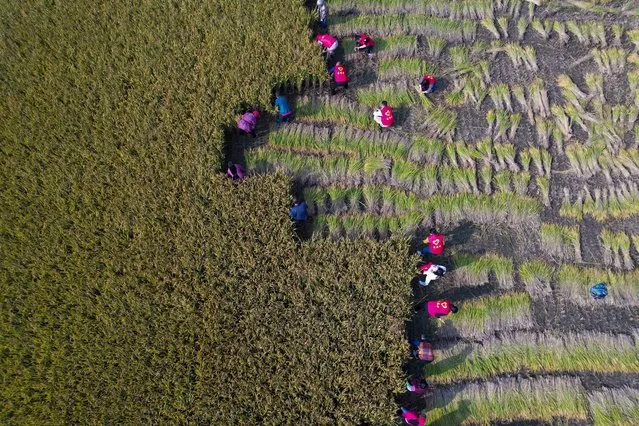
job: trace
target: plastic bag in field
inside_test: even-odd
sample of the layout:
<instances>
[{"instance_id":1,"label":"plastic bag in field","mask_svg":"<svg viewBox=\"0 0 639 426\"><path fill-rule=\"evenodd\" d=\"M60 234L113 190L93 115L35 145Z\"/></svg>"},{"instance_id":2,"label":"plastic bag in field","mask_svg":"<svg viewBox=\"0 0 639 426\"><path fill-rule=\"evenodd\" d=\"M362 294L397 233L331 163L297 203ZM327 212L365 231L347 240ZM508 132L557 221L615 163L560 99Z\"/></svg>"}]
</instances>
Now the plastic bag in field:
<instances>
[{"instance_id":1,"label":"plastic bag in field","mask_svg":"<svg viewBox=\"0 0 639 426\"><path fill-rule=\"evenodd\" d=\"M594 299L602 299L608 295L608 292L606 283L602 282L595 285L590 289L590 292Z\"/></svg>"}]
</instances>

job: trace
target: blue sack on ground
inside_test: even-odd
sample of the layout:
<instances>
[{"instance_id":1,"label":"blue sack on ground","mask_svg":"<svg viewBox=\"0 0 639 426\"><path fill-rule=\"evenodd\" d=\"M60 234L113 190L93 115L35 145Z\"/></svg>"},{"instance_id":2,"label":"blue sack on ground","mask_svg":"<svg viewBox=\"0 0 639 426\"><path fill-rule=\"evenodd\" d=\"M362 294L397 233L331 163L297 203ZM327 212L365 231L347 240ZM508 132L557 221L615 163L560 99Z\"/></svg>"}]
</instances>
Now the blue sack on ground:
<instances>
[{"instance_id":1,"label":"blue sack on ground","mask_svg":"<svg viewBox=\"0 0 639 426\"><path fill-rule=\"evenodd\" d=\"M596 299L601 299L607 296L608 294L607 286L604 282L596 284L590 290L591 295Z\"/></svg>"}]
</instances>

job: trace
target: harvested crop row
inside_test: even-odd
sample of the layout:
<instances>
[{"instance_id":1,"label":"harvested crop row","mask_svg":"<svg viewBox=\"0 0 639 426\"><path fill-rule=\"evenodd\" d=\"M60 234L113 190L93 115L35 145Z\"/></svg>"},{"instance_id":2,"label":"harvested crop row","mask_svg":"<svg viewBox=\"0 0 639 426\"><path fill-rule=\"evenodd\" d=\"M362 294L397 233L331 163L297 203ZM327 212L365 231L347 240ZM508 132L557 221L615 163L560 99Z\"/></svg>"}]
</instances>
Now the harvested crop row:
<instances>
[{"instance_id":1,"label":"harvested crop row","mask_svg":"<svg viewBox=\"0 0 639 426\"><path fill-rule=\"evenodd\" d=\"M634 265L633 261L630 255L630 238L625 232L616 232L606 229L602 229L599 237L603 247L603 263L608 266L613 266L618 269L622 269L629 270L633 269Z\"/></svg>"},{"instance_id":2,"label":"harvested crop row","mask_svg":"<svg viewBox=\"0 0 639 426\"><path fill-rule=\"evenodd\" d=\"M388 134L382 135L376 132L370 132L347 127L330 129L325 127L311 126L303 124L294 123L288 126L281 127L271 132L268 138L269 146L302 154L313 154L325 156L345 154L364 159L371 157L381 157L400 161L408 158L408 142Z\"/></svg>"},{"instance_id":3,"label":"harvested crop row","mask_svg":"<svg viewBox=\"0 0 639 426\"><path fill-rule=\"evenodd\" d=\"M565 153L570 163L571 169L577 176L588 179L600 173L604 176L609 184L613 183L616 179L625 180L631 177L635 177L639 176L639 149L635 148L622 148L617 150L615 155L613 150L606 146L605 141L586 146L580 143L572 144L566 148Z\"/></svg>"},{"instance_id":4,"label":"harvested crop row","mask_svg":"<svg viewBox=\"0 0 639 426\"><path fill-rule=\"evenodd\" d=\"M331 7L338 13L347 13L355 9L363 13L372 14L395 13L400 12L407 13L416 13L449 18L455 20L492 18L495 13L508 13L512 16L518 16L521 2L517 1L506 2L491 0L461 0L449 3L438 0L332 0Z\"/></svg>"},{"instance_id":5,"label":"harvested crop row","mask_svg":"<svg viewBox=\"0 0 639 426\"><path fill-rule=\"evenodd\" d=\"M580 239L579 226L565 226L548 223L542 223L540 232L541 238L541 246L543 251L547 253L552 257L562 260L566 260L581 261L581 244Z\"/></svg>"},{"instance_id":6,"label":"harvested crop row","mask_svg":"<svg viewBox=\"0 0 639 426\"><path fill-rule=\"evenodd\" d=\"M620 182L614 186L590 189L585 187L577 193L575 201L571 201L571 194L568 188L564 188L564 196L560 211L560 215L566 217L571 217L580 221L583 220L584 215L592 216L595 220L601 222L612 219L626 219L639 214L639 188L637 184L633 182Z\"/></svg>"},{"instance_id":7,"label":"harvested crop row","mask_svg":"<svg viewBox=\"0 0 639 426\"><path fill-rule=\"evenodd\" d=\"M297 105L296 118L303 122L316 122L337 123L344 124L358 128L369 130L373 130L377 128L377 124L373 121L372 114L369 108L364 108L355 103L349 101L343 97L338 98L326 96L324 97L310 97L306 96L299 99Z\"/></svg>"},{"instance_id":8,"label":"harvested crop row","mask_svg":"<svg viewBox=\"0 0 639 426\"><path fill-rule=\"evenodd\" d=\"M519 275L526 288L527 292L534 298L539 298L547 296L552 293L551 283L554 273L554 268L547 262L540 260L532 260L522 264L519 269Z\"/></svg>"},{"instance_id":9,"label":"harvested crop row","mask_svg":"<svg viewBox=\"0 0 639 426\"><path fill-rule=\"evenodd\" d=\"M513 271L513 260L494 254L487 254L480 256L473 256L459 253L453 255L453 261L454 267L451 273L448 273L446 281L451 282L453 286L474 286L481 285L488 282L490 273L493 273L501 289L508 289L512 288L514 284Z\"/></svg>"},{"instance_id":10,"label":"harvested crop row","mask_svg":"<svg viewBox=\"0 0 639 426\"><path fill-rule=\"evenodd\" d=\"M551 422L558 418L585 421L588 416L586 399L578 379L543 378L539 379L508 379L480 384L455 385L436 391L429 403L432 407L428 412L429 424L438 426L475 424L488 425L498 422L535 421Z\"/></svg>"},{"instance_id":11,"label":"harvested crop row","mask_svg":"<svg viewBox=\"0 0 639 426\"><path fill-rule=\"evenodd\" d=\"M523 330L532 328L533 324L531 300L527 293L508 293L501 295L487 296L459 303L459 312L446 318L445 321L436 320L438 328L436 333L440 337L449 338L453 337L478 338L492 335L496 331Z\"/></svg>"},{"instance_id":12,"label":"harvested crop row","mask_svg":"<svg viewBox=\"0 0 639 426\"><path fill-rule=\"evenodd\" d=\"M379 80L415 79L418 76L426 74L437 74L437 68L433 63L422 60L418 58L390 58L390 59L381 59L378 66L378 72L377 76Z\"/></svg>"},{"instance_id":13,"label":"harvested crop row","mask_svg":"<svg viewBox=\"0 0 639 426\"><path fill-rule=\"evenodd\" d=\"M362 31L374 34L392 35L399 32L418 35L434 36L453 41L474 41L476 34L476 23L470 20L458 21L435 17L430 17L419 14L399 14L371 15L362 14L355 16L340 16L329 18L332 33L341 37L347 37Z\"/></svg>"},{"instance_id":14,"label":"harvested crop row","mask_svg":"<svg viewBox=\"0 0 639 426\"><path fill-rule=\"evenodd\" d=\"M598 268L584 268L571 265L564 265L559 270L557 274L557 289L566 299L582 304L591 304L592 300L588 291L591 286L599 282L607 282L609 294L602 302L608 304L622 306L639 306L639 270L635 270L628 272L614 272L610 270Z\"/></svg>"},{"instance_id":15,"label":"harvested crop row","mask_svg":"<svg viewBox=\"0 0 639 426\"><path fill-rule=\"evenodd\" d=\"M438 192L448 194L466 193L478 195L502 192L526 196L530 190L531 174L527 172L514 173L505 169L494 174L490 166L483 167L478 171L471 160L469 167L465 163L453 165L422 165L404 159L411 156L422 156L424 152L419 150L433 148L419 144L416 149L406 147L408 142L395 138L346 128L337 131L328 139L327 130L294 125L284 130L270 135L270 146L251 150L246 155L246 162L250 172L259 173L280 170L294 177L298 181L313 185L325 185L338 183L341 176L349 182L364 184L385 184L413 192L421 196L433 195ZM540 185L548 179L537 176L536 181L542 196L547 188Z\"/></svg>"},{"instance_id":16,"label":"harvested crop row","mask_svg":"<svg viewBox=\"0 0 639 426\"><path fill-rule=\"evenodd\" d=\"M436 194L424 199L415 197L415 195L387 186L378 186L364 185L360 190L343 186L332 186L325 189L317 187L305 191L312 212L329 213L338 213L342 209L336 208L345 199L349 199L349 210L358 213L406 213L414 211L418 211L426 217L434 214L441 223L458 223L465 217L478 223L485 223L524 224L533 225L537 222L541 204L531 197L499 192L492 195L456 194L447 195L441 194Z\"/></svg>"},{"instance_id":17,"label":"harvested crop row","mask_svg":"<svg viewBox=\"0 0 639 426\"><path fill-rule=\"evenodd\" d=\"M415 35L400 35L393 35L375 40L375 55L380 58L385 59L392 59L398 57L410 57L415 54L417 47L417 40ZM340 40L340 42L344 50L345 56L348 59L356 55L361 55L361 52L354 52L355 43L354 39L345 38L346 39Z\"/></svg>"},{"instance_id":18,"label":"harvested crop row","mask_svg":"<svg viewBox=\"0 0 639 426\"><path fill-rule=\"evenodd\" d=\"M599 391L588 394L588 402L592 416L593 422L595 426L606 426L610 425L621 426L635 426L639 417L639 389L627 387L616 389L611 389L605 388Z\"/></svg>"},{"instance_id":19,"label":"harvested crop row","mask_svg":"<svg viewBox=\"0 0 639 426\"><path fill-rule=\"evenodd\" d=\"M559 374L581 372L604 373L639 373L639 347L632 337L623 335L611 335L602 333L559 334L517 332L519 333L504 333L499 336L483 340L481 344L469 343L461 344L445 349L435 349L435 362L424 366L424 373L428 380L437 383L447 383L464 380L487 379L494 376L524 372L536 374Z\"/></svg>"}]
</instances>

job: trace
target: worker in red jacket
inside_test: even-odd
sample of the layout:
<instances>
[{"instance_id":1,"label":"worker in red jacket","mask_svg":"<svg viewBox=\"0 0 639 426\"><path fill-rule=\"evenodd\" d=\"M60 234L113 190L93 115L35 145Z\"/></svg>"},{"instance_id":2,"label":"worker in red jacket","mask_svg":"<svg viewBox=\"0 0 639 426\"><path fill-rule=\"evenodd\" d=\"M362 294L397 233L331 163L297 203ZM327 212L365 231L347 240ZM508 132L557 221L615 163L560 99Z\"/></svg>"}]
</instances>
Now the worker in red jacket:
<instances>
[{"instance_id":1,"label":"worker in red jacket","mask_svg":"<svg viewBox=\"0 0 639 426\"><path fill-rule=\"evenodd\" d=\"M422 305L418 305L415 309L415 313L423 309L427 312L429 316L438 318L449 315L450 313L454 313L458 312L458 308L448 299L441 299L443 300L429 301Z\"/></svg>"},{"instance_id":2,"label":"worker in red jacket","mask_svg":"<svg viewBox=\"0 0 639 426\"><path fill-rule=\"evenodd\" d=\"M347 90L348 86L348 77L346 67L339 62L337 62L334 67L329 70L329 74L334 77L334 84L331 91L331 94L335 94L335 92L338 87L342 87Z\"/></svg>"},{"instance_id":3,"label":"worker in red jacket","mask_svg":"<svg viewBox=\"0 0 639 426\"><path fill-rule=\"evenodd\" d=\"M373 39L368 35L362 32L357 39L356 44L354 49L357 51L363 51L367 53L370 58L372 55L372 50L375 44Z\"/></svg>"},{"instance_id":4,"label":"worker in red jacket","mask_svg":"<svg viewBox=\"0 0 639 426\"><path fill-rule=\"evenodd\" d=\"M417 251L417 255L425 256L426 254L441 255L444 250L444 237L441 233L440 235L435 228L431 228L427 237L422 241L426 244L424 247Z\"/></svg>"},{"instance_id":5,"label":"worker in red jacket","mask_svg":"<svg viewBox=\"0 0 639 426\"><path fill-rule=\"evenodd\" d=\"M374 121L380 125L380 129L389 127L394 124L394 120L393 111L391 107L389 107L386 101L382 101L380 108L375 110L373 115Z\"/></svg>"},{"instance_id":6,"label":"worker in red jacket","mask_svg":"<svg viewBox=\"0 0 639 426\"><path fill-rule=\"evenodd\" d=\"M424 75L421 80L420 83L420 87L422 94L426 95L433 92L435 88L436 80L435 76L429 75Z\"/></svg>"},{"instance_id":7,"label":"worker in red jacket","mask_svg":"<svg viewBox=\"0 0 639 426\"><path fill-rule=\"evenodd\" d=\"M418 266L418 270L420 274L424 275L423 280L419 280L419 285L424 286L428 286L432 281L436 280L445 275L447 271L446 267L442 265L438 265L431 262Z\"/></svg>"}]
</instances>

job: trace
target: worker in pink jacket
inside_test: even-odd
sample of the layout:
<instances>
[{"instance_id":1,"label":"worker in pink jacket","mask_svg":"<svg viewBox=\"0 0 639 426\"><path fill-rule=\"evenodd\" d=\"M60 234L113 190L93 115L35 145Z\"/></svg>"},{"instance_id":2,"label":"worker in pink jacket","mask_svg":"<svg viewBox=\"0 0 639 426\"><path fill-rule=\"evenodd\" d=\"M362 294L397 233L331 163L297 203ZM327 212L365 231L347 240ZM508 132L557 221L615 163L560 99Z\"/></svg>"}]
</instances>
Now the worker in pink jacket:
<instances>
[{"instance_id":1,"label":"worker in pink jacket","mask_svg":"<svg viewBox=\"0 0 639 426\"><path fill-rule=\"evenodd\" d=\"M316 36L317 43L322 46L324 51L326 54L327 58L331 56L336 50L338 46L338 40L330 35L328 34L320 34Z\"/></svg>"},{"instance_id":2,"label":"worker in pink jacket","mask_svg":"<svg viewBox=\"0 0 639 426\"><path fill-rule=\"evenodd\" d=\"M426 422L426 418L417 411L412 411L403 407L397 412L405 421L408 425L415 426L425 426Z\"/></svg>"}]
</instances>

